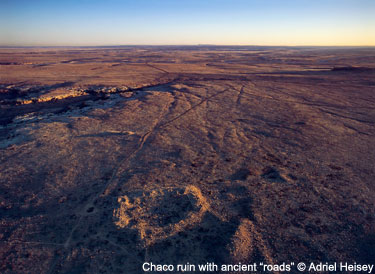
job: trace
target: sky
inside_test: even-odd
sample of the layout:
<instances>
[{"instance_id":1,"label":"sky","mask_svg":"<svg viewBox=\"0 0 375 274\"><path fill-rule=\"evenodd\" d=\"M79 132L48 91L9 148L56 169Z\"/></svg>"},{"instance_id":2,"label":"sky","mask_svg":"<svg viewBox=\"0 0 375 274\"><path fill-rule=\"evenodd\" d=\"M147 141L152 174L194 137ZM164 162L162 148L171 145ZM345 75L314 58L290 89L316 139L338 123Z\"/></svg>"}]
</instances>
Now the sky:
<instances>
[{"instance_id":1,"label":"sky","mask_svg":"<svg viewBox=\"0 0 375 274\"><path fill-rule=\"evenodd\" d=\"M101 0L0 0L0 46L93 46L116 45L191 45L202 44L235 45L338 46L375 46L375 0Z\"/></svg>"}]
</instances>

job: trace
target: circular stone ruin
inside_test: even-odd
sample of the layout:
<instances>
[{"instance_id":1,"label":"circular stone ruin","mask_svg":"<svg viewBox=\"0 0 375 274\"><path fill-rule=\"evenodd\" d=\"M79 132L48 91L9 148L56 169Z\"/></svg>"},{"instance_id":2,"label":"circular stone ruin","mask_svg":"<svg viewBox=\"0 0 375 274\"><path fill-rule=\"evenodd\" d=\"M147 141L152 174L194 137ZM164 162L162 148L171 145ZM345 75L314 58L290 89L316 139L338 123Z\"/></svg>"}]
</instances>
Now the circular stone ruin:
<instances>
[{"instance_id":1,"label":"circular stone ruin","mask_svg":"<svg viewBox=\"0 0 375 274\"><path fill-rule=\"evenodd\" d=\"M162 188L149 191L144 191L132 192L118 198L119 208L114 210L114 215L117 220L115 223L119 228L129 228L138 230L141 238L147 246L159 240L167 238L187 228L195 225L200 222L205 212L209 209L209 205L207 201L202 195L200 191L197 187L191 185L184 188Z\"/></svg>"}]
</instances>

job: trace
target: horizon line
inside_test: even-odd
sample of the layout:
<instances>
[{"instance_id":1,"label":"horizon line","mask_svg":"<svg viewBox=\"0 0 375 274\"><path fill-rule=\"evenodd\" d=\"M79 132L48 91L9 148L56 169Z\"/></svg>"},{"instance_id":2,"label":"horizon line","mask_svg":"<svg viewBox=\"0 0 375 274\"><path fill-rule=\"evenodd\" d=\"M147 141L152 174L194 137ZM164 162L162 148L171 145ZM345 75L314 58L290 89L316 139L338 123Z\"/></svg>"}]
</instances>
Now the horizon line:
<instances>
[{"instance_id":1,"label":"horizon line","mask_svg":"<svg viewBox=\"0 0 375 274\"><path fill-rule=\"evenodd\" d=\"M159 47L157 46L164 47L183 47L181 46L190 47L198 47L196 46L204 47L204 46L208 47L212 46L221 47L341 47L345 48L352 47L375 47L375 45L278 45L256 44L240 44L242 45L234 44L113 44L107 45L102 45L0 45L0 48L86 48L109 47Z\"/></svg>"}]
</instances>

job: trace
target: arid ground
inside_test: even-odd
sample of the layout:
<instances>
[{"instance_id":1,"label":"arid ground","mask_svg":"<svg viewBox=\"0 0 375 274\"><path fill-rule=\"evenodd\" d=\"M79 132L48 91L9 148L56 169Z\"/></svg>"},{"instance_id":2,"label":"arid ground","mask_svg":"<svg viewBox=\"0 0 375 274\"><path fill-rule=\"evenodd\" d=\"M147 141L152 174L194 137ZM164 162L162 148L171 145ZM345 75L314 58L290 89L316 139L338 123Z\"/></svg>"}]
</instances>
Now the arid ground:
<instances>
[{"instance_id":1,"label":"arid ground","mask_svg":"<svg viewBox=\"0 0 375 274\"><path fill-rule=\"evenodd\" d=\"M142 273L142 263L166 264L214 262L218 264L242 263L341 262L375 263L375 48L216 47L212 46L180 47L129 47L99 48L0 48L0 273Z\"/></svg>"}]
</instances>

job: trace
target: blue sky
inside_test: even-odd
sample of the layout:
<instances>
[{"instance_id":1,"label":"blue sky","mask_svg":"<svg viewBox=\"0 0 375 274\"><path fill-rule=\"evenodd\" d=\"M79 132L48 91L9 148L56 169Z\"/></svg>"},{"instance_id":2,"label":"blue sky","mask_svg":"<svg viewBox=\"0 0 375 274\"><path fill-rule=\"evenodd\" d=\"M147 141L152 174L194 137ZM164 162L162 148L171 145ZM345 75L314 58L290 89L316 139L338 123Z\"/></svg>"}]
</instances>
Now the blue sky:
<instances>
[{"instance_id":1,"label":"blue sky","mask_svg":"<svg viewBox=\"0 0 375 274\"><path fill-rule=\"evenodd\" d=\"M62 1L32 0L0 0L0 45L118 45L141 44L219 44L242 45L375 45L375 0L173 0L66 0Z\"/></svg>"}]
</instances>

